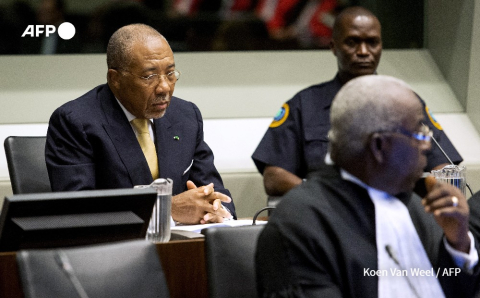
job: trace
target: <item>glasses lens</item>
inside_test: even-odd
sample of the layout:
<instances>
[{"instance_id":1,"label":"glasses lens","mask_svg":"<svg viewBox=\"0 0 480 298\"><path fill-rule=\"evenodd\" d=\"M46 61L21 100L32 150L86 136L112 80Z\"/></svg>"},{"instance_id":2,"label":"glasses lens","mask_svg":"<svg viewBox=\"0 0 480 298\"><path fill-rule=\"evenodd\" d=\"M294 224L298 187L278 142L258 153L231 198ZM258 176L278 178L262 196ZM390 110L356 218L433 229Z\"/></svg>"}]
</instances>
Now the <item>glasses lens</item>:
<instances>
[{"instance_id":1,"label":"glasses lens","mask_svg":"<svg viewBox=\"0 0 480 298\"><path fill-rule=\"evenodd\" d=\"M175 83L178 79L180 75L180 73L176 70L166 75L162 75L164 77L165 77L167 81L171 84ZM160 76L160 75L158 76L159 78Z\"/></svg>"},{"instance_id":2,"label":"glasses lens","mask_svg":"<svg viewBox=\"0 0 480 298\"><path fill-rule=\"evenodd\" d=\"M421 141L430 141L433 133L432 132L428 126L425 125L421 127L420 132L413 134L413 136L417 139Z\"/></svg>"},{"instance_id":3,"label":"glasses lens","mask_svg":"<svg viewBox=\"0 0 480 298\"><path fill-rule=\"evenodd\" d=\"M180 75L180 72L176 70L174 72L175 81L179 79Z\"/></svg>"}]
</instances>

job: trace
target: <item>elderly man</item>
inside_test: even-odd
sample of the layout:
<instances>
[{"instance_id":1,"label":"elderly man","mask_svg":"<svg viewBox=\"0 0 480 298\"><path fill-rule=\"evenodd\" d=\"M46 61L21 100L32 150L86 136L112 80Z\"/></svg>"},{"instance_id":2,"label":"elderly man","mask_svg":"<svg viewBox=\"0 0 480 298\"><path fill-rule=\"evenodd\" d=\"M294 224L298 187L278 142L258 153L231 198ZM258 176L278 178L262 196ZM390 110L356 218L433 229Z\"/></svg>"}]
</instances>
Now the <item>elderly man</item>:
<instances>
[{"instance_id":1,"label":"elderly man","mask_svg":"<svg viewBox=\"0 0 480 298\"><path fill-rule=\"evenodd\" d=\"M107 49L107 84L100 85L79 98L65 104L56 110L51 117L47 134L46 159L51 186L54 191L97 189L130 188L136 185L145 185L160 177L173 179L172 217L175 221L188 224L214 222L220 222L235 215L235 209L228 190L223 187L223 182L213 163L213 153L203 139L203 121L199 109L192 103L173 96L174 89L180 73L176 68L173 53L166 39L154 29L142 24L132 24L119 29L111 36Z\"/></svg>"},{"instance_id":2,"label":"elderly man","mask_svg":"<svg viewBox=\"0 0 480 298\"><path fill-rule=\"evenodd\" d=\"M431 131L424 123L423 106L413 91L402 81L390 77L371 75L356 78L345 85L334 99L331 110L330 155L329 163L310 175L307 182L289 192L280 203L259 238L256 258L257 266L258 288L262 297L470 297L478 283L478 253L474 239L468 229L469 209L466 199L460 190L451 185L436 183L423 200L411 192L427 163L426 153L431 149Z\"/></svg>"},{"instance_id":3,"label":"elderly man","mask_svg":"<svg viewBox=\"0 0 480 298\"><path fill-rule=\"evenodd\" d=\"M381 26L377 18L369 11L360 7L351 7L342 11L335 20L330 47L337 60L338 72L333 80L309 87L301 91L283 105L252 156L259 172L263 174L265 189L268 195L275 196L282 195L297 185L301 184L307 173L317 168L323 161L327 151L328 143L327 133L330 127L329 111L332 100L341 87L350 80L356 77L375 73L380 60L382 48ZM443 131L441 126L430 114L424 102L419 99L422 103L425 117L429 119L426 123L434 133L435 138L455 163L460 163L462 159ZM433 146L424 171L430 171L434 169L443 168L448 162L438 146Z\"/></svg>"}]
</instances>

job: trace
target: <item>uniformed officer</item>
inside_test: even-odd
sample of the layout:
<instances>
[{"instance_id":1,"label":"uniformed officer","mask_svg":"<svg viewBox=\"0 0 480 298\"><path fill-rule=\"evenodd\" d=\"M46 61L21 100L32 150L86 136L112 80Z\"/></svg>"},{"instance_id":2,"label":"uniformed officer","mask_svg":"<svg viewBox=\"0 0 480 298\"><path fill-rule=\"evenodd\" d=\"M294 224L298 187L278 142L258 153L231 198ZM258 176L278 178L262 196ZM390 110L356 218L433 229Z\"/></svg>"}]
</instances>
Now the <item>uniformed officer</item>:
<instances>
[{"instance_id":1,"label":"uniformed officer","mask_svg":"<svg viewBox=\"0 0 480 298\"><path fill-rule=\"evenodd\" d=\"M368 10L360 7L351 7L342 11L335 20L330 48L337 59L338 71L333 80L309 87L299 92L281 107L260 143L252 156L259 172L263 174L265 189L269 196L279 196L301 183L308 173L323 163L327 152L328 142L327 134L330 128L330 106L336 94L345 83L356 77L375 73L380 59L382 49L381 28L380 22L374 14ZM455 164L459 164L463 160L450 141L421 98L419 98L424 108L426 123L434 133L434 137ZM439 147L433 144L432 150L428 155L428 164L424 171L441 168L449 163Z\"/></svg>"}]
</instances>

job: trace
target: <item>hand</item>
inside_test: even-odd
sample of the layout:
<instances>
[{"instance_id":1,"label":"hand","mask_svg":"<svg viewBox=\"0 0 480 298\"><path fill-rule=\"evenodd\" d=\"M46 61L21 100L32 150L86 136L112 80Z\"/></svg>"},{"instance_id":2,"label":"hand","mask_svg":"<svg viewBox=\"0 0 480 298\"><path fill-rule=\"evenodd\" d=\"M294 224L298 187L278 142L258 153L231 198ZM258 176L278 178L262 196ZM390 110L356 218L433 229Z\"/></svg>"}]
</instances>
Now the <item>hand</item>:
<instances>
[{"instance_id":1,"label":"hand","mask_svg":"<svg viewBox=\"0 0 480 298\"><path fill-rule=\"evenodd\" d=\"M207 212L200 221L201 224L223 222L224 218L232 219L232 215L221 205L222 201L231 202L231 198L223 194L218 192L214 192L213 183L211 183L208 185L197 188L195 184L191 181L187 181L187 189L196 189L201 192L205 195L204 200L208 201L213 207L213 212Z\"/></svg>"},{"instance_id":2,"label":"hand","mask_svg":"<svg viewBox=\"0 0 480 298\"><path fill-rule=\"evenodd\" d=\"M191 181L187 181L187 188L188 190L172 198L172 216L175 221L187 224L201 224L217 222L223 222L224 218L232 218L232 215L220 204L223 202L231 202L231 198L219 192L215 192L213 182L205 186L198 187Z\"/></svg>"},{"instance_id":3,"label":"hand","mask_svg":"<svg viewBox=\"0 0 480 298\"><path fill-rule=\"evenodd\" d=\"M450 245L457 250L468 253L470 249L470 239L468 235L469 207L466 199L458 188L452 185L445 183L437 182L433 176L428 176L425 181L428 193L422 201L426 212L432 213L437 222L443 230L446 238Z\"/></svg>"}]
</instances>

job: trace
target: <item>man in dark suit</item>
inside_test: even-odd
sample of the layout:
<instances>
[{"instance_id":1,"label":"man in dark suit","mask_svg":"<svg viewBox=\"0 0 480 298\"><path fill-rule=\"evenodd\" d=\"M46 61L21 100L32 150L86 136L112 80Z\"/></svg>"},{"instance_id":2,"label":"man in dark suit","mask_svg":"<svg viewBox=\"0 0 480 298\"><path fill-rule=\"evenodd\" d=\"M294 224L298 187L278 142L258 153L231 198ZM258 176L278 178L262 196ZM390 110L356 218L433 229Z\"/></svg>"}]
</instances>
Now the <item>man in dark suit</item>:
<instances>
[{"instance_id":1,"label":"man in dark suit","mask_svg":"<svg viewBox=\"0 0 480 298\"><path fill-rule=\"evenodd\" d=\"M97 87L80 97L63 105L52 114L47 134L46 159L52 190L61 191L96 189L131 188L136 185L145 185L160 177L173 179L172 216L175 221L189 224L215 222L220 222L235 215L235 209L228 190L224 188L222 180L214 165L212 151L204 141L202 116L195 104L172 96L175 86L180 74L176 69L173 53L166 39L157 30L142 24L135 24L120 28L111 36L107 49L108 83Z\"/></svg>"},{"instance_id":2,"label":"man in dark suit","mask_svg":"<svg viewBox=\"0 0 480 298\"><path fill-rule=\"evenodd\" d=\"M402 81L386 76L368 75L355 78L342 87L332 102L329 152L326 165L308 176L309 180L285 195L258 239L256 262L259 297L380 297L473 297L475 289L479 286L478 244L469 230L469 209L466 199L460 190L452 185L433 181L424 199L411 193L427 162L427 153L431 148L431 130L425 125L422 105L412 90Z\"/></svg>"}]
</instances>

